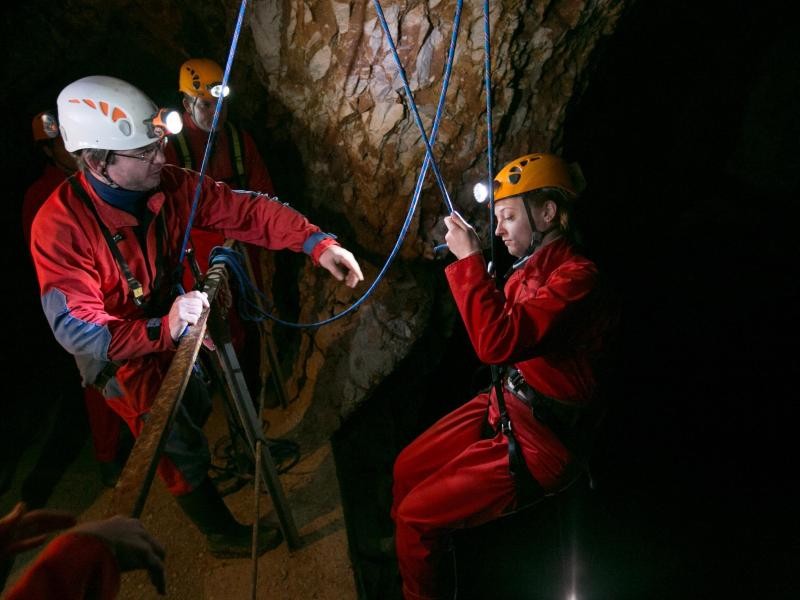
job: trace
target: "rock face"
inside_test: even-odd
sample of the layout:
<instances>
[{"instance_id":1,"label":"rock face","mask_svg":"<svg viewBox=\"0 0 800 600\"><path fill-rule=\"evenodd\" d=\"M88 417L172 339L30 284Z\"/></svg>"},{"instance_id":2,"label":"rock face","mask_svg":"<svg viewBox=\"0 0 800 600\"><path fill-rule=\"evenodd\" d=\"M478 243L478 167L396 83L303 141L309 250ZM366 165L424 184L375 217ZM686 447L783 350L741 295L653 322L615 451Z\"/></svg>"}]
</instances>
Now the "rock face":
<instances>
[{"instance_id":1,"label":"rock face","mask_svg":"<svg viewBox=\"0 0 800 600\"><path fill-rule=\"evenodd\" d=\"M250 22L255 47L264 68L263 80L269 94L289 108L299 134L311 195L329 202L350 221L359 223L356 233L359 244L384 254L392 245L404 217L424 155L420 133L405 100L400 76L372 2L287 2L265 0L254 2ZM613 29L623 4L619 1L494 2L491 14L495 144L499 163L533 147L558 151L567 103L582 86L582 75L599 38ZM467 3L463 10L451 82L435 153L450 192L457 206L471 206L471 183L486 175L486 130L484 88L484 30L480 3ZM385 3L384 13L425 127L429 131L434 116L453 25L455 2L451 1ZM421 256L431 226L444 208L430 175L421 218L413 227L403 256Z\"/></svg>"},{"instance_id":2,"label":"rock face","mask_svg":"<svg viewBox=\"0 0 800 600\"><path fill-rule=\"evenodd\" d=\"M350 235L344 241L365 262L388 254L402 228L425 154L424 144L405 95L402 80L372 2L259 0L253 3L250 24L255 49L263 69L261 76L268 93L290 112L291 135L302 157L309 212L329 211ZM625 4L621 0L491 3L492 83L496 166L530 149L559 151L567 104L580 91L592 53L601 37L612 31ZM431 172L400 254L407 266L390 269L376 296L355 316L305 337L293 381L335 382L337 392L326 394L342 416L366 396L405 354L429 322L431 295L414 280L414 262L427 259L432 244L443 241L441 219L447 212ZM486 113L484 92L484 24L480 2L464 4L449 89L434 153L455 208L480 225L486 220L470 196L473 182L486 177ZM427 133L434 119L454 24L454 0L385 3L383 11ZM300 297L338 297L347 302L342 292L324 292L332 283L305 274ZM330 314L330 302L322 311L304 304L303 313L313 320Z\"/></svg>"},{"instance_id":3,"label":"rock face","mask_svg":"<svg viewBox=\"0 0 800 600\"><path fill-rule=\"evenodd\" d=\"M340 237L362 262L368 280L353 293L305 261L290 261L278 275L289 300L274 292L283 316L312 323L342 310L369 287L399 236L424 157L424 146L373 3L362 0L255 0L250 3L232 72L231 115L256 136L282 198ZM103 73L129 79L162 104L175 103L178 66L188 57L208 56L224 64L240 3L176 1L166 8L124 0L80 0L60 6L38 0L9 8L5 37L17 51L2 77L6 89L15 89L18 107L10 112L10 145L28 148L30 117L52 104L61 87L83 75ZM326 435L394 369L429 327L447 328L429 317L442 287L430 278L441 277L439 265L430 265L431 245L443 241L445 204L430 172L398 257L371 298L355 314L318 329L307 330L283 346L289 392L321 411L321 435ZM567 106L582 90L597 42L613 31L627 0L491 1L492 77L495 167L530 149L559 151ZM472 184L487 176L482 2L467 2L463 7L450 87L433 151L454 206L483 231L487 215L471 199ZM431 131L453 28L455 0L397 0L382 6L426 130ZM23 156L9 166L24 173L31 170Z\"/></svg>"}]
</instances>

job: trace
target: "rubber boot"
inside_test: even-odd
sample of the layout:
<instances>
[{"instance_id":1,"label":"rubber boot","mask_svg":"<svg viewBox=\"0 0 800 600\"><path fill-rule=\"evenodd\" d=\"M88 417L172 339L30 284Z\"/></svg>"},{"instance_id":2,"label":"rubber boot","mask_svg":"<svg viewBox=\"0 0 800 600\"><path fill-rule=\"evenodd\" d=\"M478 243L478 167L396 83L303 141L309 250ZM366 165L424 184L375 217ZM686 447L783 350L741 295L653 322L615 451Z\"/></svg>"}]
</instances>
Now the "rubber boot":
<instances>
[{"instance_id":1,"label":"rubber boot","mask_svg":"<svg viewBox=\"0 0 800 600\"><path fill-rule=\"evenodd\" d=\"M251 556L252 528L236 521L211 481L206 478L202 484L190 493L176 497L177 502L185 513L206 537L210 554L217 558L246 558ZM259 528L257 550L259 556L281 544L282 535L279 529L272 524L260 523Z\"/></svg>"}]
</instances>

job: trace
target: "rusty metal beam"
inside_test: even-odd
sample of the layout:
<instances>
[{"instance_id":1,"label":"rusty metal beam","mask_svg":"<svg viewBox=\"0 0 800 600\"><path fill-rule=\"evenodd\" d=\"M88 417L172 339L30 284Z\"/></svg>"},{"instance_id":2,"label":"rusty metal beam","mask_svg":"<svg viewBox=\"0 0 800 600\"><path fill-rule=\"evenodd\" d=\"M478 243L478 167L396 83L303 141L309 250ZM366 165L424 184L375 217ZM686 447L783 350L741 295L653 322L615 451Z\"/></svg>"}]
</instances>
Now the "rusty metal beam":
<instances>
[{"instance_id":1,"label":"rusty metal beam","mask_svg":"<svg viewBox=\"0 0 800 600\"><path fill-rule=\"evenodd\" d=\"M169 431L190 377L204 338L210 309L206 307L198 321L181 339L171 364L153 403L147 420L131 451L130 455L112 495L110 512L139 518L141 514ZM210 268L205 279L204 291L208 294L209 304L213 303L221 281L227 277L224 265L215 265Z\"/></svg>"}]
</instances>

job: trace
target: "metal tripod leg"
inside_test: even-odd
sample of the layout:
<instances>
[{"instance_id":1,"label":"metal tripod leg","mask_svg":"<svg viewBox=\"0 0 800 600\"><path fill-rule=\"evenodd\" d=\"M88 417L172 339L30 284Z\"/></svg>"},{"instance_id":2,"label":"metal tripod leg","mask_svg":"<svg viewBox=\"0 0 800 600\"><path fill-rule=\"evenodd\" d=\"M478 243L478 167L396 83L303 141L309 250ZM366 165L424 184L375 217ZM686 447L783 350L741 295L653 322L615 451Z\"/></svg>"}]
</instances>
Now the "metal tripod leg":
<instances>
[{"instance_id":1,"label":"metal tripod leg","mask_svg":"<svg viewBox=\"0 0 800 600\"><path fill-rule=\"evenodd\" d=\"M235 408L236 404L232 395L232 391L225 377L218 353L214 350L208 349L207 360L204 365L214 382L219 387L223 402L223 407L230 437L230 441L234 459L234 464L237 474L234 482L226 485L224 477L211 478L223 496L238 490L247 482L240 474L249 470L253 464L252 452L245 448L247 441L241 429L238 425L239 415ZM230 469L230 462L226 467ZM247 460L247 465L242 461Z\"/></svg>"},{"instance_id":2,"label":"metal tripod leg","mask_svg":"<svg viewBox=\"0 0 800 600\"><path fill-rule=\"evenodd\" d=\"M285 538L291 549L297 549L300 545L299 535L292 515L261 427L261 422L257 415L238 360L233 347L227 327L217 310L212 309L208 325L212 340L227 383L230 390L232 399L247 440L248 445L255 459L257 444L260 440L261 476L270 494Z\"/></svg>"}]
</instances>

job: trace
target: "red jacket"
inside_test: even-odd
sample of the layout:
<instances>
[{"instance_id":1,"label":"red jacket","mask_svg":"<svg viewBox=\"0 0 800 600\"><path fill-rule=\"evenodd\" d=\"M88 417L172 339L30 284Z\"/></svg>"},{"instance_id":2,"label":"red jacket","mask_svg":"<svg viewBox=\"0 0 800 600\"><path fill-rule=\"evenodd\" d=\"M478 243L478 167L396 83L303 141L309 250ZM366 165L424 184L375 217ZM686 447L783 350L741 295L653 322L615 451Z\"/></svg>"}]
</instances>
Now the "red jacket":
<instances>
[{"instance_id":1,"label":"red jacket","mask_svg":"<svg viewBox=\"0 0 800 600\"><path fill-rule=\"evenodd\" d=\"M139 414L147 411L169 363L175 346L171 340L166 313L170 307L164 307L159 340L148 340L145 313L131 301L126 281L92 213L66 182L53 192L34 220L31 248L39 280L44 311L58 341L75 356L86 384L92 383L107 361L123 361L115 377L121 388L106 387L106 396L126 395L130 408ZM199 226L222 232L225 236L272 249L304 250L317 263L322 252L335 242L293 209L265 196L234 192L225 185L206 178L202 185L202 193L195 220ZM117 246L147 295L153 291L156 265L158 219L151 220L146 232L147 254L143 253L134 228L138 223L134 216L103 201L97 195L82 173L76 179L87 193L110 232L122 236ZM198 177L194 172L166 165L162 171L161 185L148 199L147 206L153 213L162 215L167 237L162 246L168 259L168 273L174 272Z\"/></svg>"},{"instance_id":2,"label":"red jacket","mask_svg":"<svg viewBox=\"0 0 800 600\"><path fill-rule=\"evenodd\" d=\"M30 247L30 236L32 224L35 216L39 209L44 203L52 192L67 176L65 172L52 164L48 163L45 168L41 176L29 187L24 196L24 200L22 210L22 223L27 247Z\"/></svg>"},{"instance_id":3,"label":"red jacket","mask_svg":"<svg viewBox=\"0 0 800 600\"><path fill-rule=\"evenodd\" d=\"M120 574L116 559L108 545L95 536L83 534L67 533L59 536L49 543L23 575L5 596L6 600L85 600L89 598L96 600L110 600L117 597L120 587Z\"/></svg>"},{"instance_id":4,"label":"red jacket","mask_svg":"<svg viewBox=\"0 0 800 600\"><path fill-rule=\"evenodd\" d=\"M546 396L569 403L582 404L590 401L595 390L594 361L600 351L603 321L598 318L589 301L584 302L597 284L597 268L591 261L577 254L565 238L560 238L539 249L524 265L510 276L504 287L504 293L497 290L494 281L486 274L486 265L481 255L473 255L448 266L446 274L457 305L479 359L486 364L515 365L530 385Z\"/></svg>"}]
</instances>

